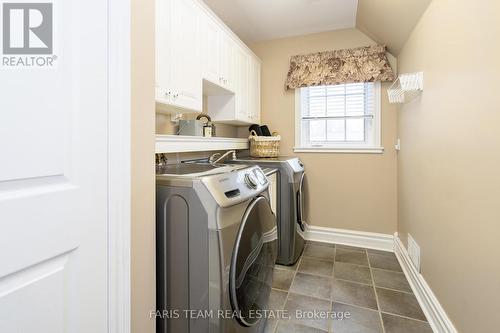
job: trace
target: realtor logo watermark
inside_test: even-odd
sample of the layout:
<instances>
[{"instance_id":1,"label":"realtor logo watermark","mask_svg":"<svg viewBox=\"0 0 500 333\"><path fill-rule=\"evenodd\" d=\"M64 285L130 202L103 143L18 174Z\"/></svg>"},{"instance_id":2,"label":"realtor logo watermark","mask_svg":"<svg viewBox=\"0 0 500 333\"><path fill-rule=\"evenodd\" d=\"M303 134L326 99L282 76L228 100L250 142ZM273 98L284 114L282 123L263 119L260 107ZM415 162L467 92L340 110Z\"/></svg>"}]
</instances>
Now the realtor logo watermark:
<instances>
[{"instance_id":1,"label":"realtor logo watermark","mask_svg":"<svg viewBox=\"0 0 500 333\"><path fill-rule=\"evenodd\" d=\"M34 3L14 2L2 2L2 59L1 63L2 67L53 67L54 63L57 58L53 53L54 47L54 27L53 6L53 2L38 2Z\"/></svg>"}]
</instances>

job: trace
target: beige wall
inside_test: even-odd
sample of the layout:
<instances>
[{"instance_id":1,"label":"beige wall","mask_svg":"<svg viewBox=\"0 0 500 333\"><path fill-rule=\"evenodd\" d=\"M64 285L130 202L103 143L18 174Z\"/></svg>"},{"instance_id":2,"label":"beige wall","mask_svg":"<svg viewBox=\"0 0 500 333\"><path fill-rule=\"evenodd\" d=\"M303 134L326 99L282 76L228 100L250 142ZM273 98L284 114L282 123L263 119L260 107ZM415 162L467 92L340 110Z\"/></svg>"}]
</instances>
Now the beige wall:
<instances>
[{"instance_id":1,"label":"beige wall","mask_svg":"<svg viewBox=\"0 0 500 333\"><path fill-rule=\"evenodd\" d=\"M154 19L154 0L132 0L132 57L131 61L132 99L131 103L132 107L132 158L131 162L132 182L132 208L131 213L132 221L131 240L132 244L131 255L131 328L133 333L155 333L155 322L149 318L150 309L155 309L155 206L154 149L154 132L155 128L154 107Z\"/></svg>"},{"instance_id":2,"label":"beige wall","mask_svg":"<svg viewBox=\"0 0 500 333\"><path fill-rule=\"evenodd\" d=\"M382 91L382 144L386 148L384 154L353 154L311 153L297 154L305 163L307 175L307 222L312 225L383 233L392 233L396 231L397 221L397 208L396 155L393 147L396 140L397 113L394 107L388 105L384 83ZM288 68L290 56L305 53L370 45L375 43L356 29L338 31L267 41L251 45L252 50L262 59L262 83L261 91L262 121L282 135L281 151L282 155L292 155L294 142L294 91L284 91L284 84Z\"/></svg>"},{"instance_id":3,"label":"beige wall","mask_svg":"<svg viewBox=\"0 0 500 333\"><path fill-rule=\"evenodd\" d=\"M499 248L500 228L500 130L500 98L498 79L500 75L500 2L496 0L473 1L459 0L433 0L400 54L398 65L402 72L424 71L424 91L420 99L406 105L399 110L399 129L402 147L399 157L399 227L403 240L409 232L421 246L422 274L460 332L498 332L498 315L500 311L500 252Z\"/></svg>"}]
</instances>

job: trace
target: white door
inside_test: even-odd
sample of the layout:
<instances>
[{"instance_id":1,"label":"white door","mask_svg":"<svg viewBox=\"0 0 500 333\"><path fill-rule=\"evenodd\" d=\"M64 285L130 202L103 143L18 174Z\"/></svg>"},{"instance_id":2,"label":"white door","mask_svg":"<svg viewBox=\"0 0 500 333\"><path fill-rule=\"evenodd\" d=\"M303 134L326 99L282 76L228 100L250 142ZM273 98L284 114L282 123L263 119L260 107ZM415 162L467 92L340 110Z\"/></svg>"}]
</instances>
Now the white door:
<instances>
[{"instance_id":1,"label":"white door","mask_svg":"<svg viewBox=\"0 0 500 333\"><path fill-rule=\"evenodd\" d=\"M53 67L32 66L0 68L0 333L54 333L65 332L98 333L107 331L107 177L108 57L108 2L100 0L54 1L52 9L22 8L9 12L11 20L10 31L3 33L4 39L7 33L19 46L48 48L50 36L53 32L53 50L49 56L53 62ZM35 26L44 23L44 34L21 28L27 24ZM48 17L50 10L53 15L53 30ZM27 31L31 36L23 41L23 31ZM22 21L23 14L30 22Z\"/></svg>"},{"instance_id":2,"label":"white door","mask_svg":"<svg viewBox=\"0 0 500 333\"><path fill-rule=\"evenodd\" d=\"M173 0L171 14L172 26L173 44L166 46L171 48L173 54L170 68L172 73L171 79L174 88L172 104L176 106L196 111L202 112L202 90L200 49L200 42L198 34L198 27L200 14L199 9L192 0Z\"/></svg>"}]
</instances>

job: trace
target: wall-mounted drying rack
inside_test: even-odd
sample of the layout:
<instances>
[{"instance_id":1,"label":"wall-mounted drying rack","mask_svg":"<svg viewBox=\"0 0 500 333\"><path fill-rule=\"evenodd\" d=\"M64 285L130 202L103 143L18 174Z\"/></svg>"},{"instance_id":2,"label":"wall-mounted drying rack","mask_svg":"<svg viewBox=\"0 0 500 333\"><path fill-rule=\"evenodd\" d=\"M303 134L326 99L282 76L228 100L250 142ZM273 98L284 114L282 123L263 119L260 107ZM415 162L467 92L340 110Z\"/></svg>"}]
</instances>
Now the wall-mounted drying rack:
<instances>
[{"instance_id":1,"label":"wall-mounted drying rack","mask_svg":"<svg viewBox=\"0 0 500 333\"><path fill-rule=\"evenodd\" d=\"M390 87L387 91L390 104L399 104L406 103L410 101L420 94L423 90L423 72L412 73L400 74L393 84Z\"/></svg>"}]
</instances>

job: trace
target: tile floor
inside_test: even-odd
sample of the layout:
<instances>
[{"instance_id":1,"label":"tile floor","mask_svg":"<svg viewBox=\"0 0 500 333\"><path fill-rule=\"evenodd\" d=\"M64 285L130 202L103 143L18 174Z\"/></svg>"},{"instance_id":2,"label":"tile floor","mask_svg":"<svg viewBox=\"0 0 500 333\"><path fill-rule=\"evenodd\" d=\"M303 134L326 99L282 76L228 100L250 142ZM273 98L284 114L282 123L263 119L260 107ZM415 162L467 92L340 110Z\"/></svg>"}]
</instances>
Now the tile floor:
<instances>
[{"instance_id":1,"label":"tile floor","mask_svg":"<svg viewBox=\"0 0 500 333\"><path fill-rule=\"evenodd\" d=\"M432 331L408 283L394 254L387 252L347 246L312 242L307 242L302 256L294 266L286 266L276 265L270 303L270 308L274 310L286 310L290 319L268 320L265 333L283 333L287 332L314 333L330 332L339 333L431 333ZM342 320L329 318L299 318L294 314L314 310L326 313L348 316Z\"/></svg>"}]
</instances>

